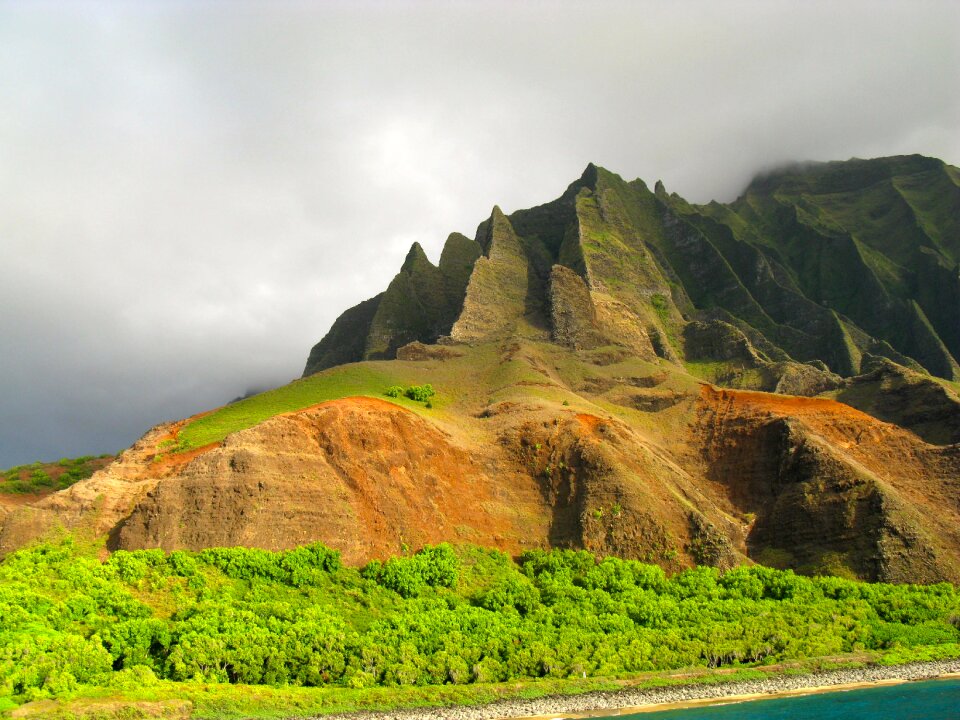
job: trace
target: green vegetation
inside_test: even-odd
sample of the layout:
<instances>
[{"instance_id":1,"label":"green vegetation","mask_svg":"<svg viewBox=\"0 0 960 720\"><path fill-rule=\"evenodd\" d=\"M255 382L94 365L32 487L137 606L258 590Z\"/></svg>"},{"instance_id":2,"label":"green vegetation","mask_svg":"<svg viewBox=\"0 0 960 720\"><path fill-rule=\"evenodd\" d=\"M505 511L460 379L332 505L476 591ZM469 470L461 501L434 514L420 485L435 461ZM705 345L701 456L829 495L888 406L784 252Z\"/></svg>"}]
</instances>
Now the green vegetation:
<instances>
[{"instance_id":1,"label":"green vegetation","mask_svg":"<svg viewBox=\"0 0 960 720\"><path fill-rule=\"evenodd\" d=\"M0 493L33 493L60 490L88 477L105 464L104 460L113 459L111 455L85 456L71 459L66 458L50 463L37 462L27 465L13 467L0 473Z\"/></svg>"},{"instance_id":2,"label":"green vegetation","mask_svg":"<svg viewBox=\"0 0 960 720\"><path fill-rule=\"evenodd\" d=\"M430 404L430 400L436 393L431 384L425 384L423 385L413 385L405 388L400 385L392 386L386 390L384 394L389 397L394 398L405 397L416 402L425 403Z\"/></svg>"},{"instance_id":3,"label":"green vegetation","mask_svg":"<svg viewBox=\"0 0 960 720\"><path fill-rule=\"evenodd\" d=\"M365 363L363 364L342 366L301 379L279 388L265 392L223 407L190 421L179 433L177 449L181 451L199 447L221 440L231 433L248 428L276 415L301 409L323 402L350 396L383 397L382 388L396 384L394 373L399 371L387 363Z\"/></svg>"},{"instance_id":4,"label":"green vegetation","mask_svg":"<svg viewBox=\"0 0 960 720\"><path fill-rule=\"evenodd\" d=\"M762 373L756 368L742 368L734 361L725 360L721 361L687 361L683 363L684 367L691 376L728 387L741 388L754 388L760 386L763 381Z\"/></svg>"},{"instance_id":5,"label":"green vegetation","mask_svg":"<svg viewBox=\"0 0 960 720\"><path fill-rule=\"evenodd\" d=\"M338 554L317 543L285 552L220 547L199 552L119 551L100 561L100 547L68 538L12 553L0 565L0 708L40 699L118 695L157 698L206 697L198 716L236 717L249 711L249 703L278 711L341 710L372 702L435 704L493 698L504 691L496 683L539 680L523 691L550 688L598 689L616 678L679 668L745 668L791 660L855 653L888 662L960 656L960 592L950 584L928 586L865 584L833 577L810 578L759 566L720 572L705 566L669 577L659 567L610 558L599 561L584 551L528 551L516 562L498 551L442 545L356 569L343 567ZM226 691L225 685L287 687L282 692L265 687ZM306 687L325 688L308 696Z\"/></svg>"},{"instance_id":6,"label":"green vegetation","mask_svg":"<svg viewBox=\"0 0 960 720\"><path fill-rule=\"evenodd\" d=\"M669 319L669 305L665 295L658 293L654 293L650 298L651 304L661 320L666 321Z\"/></svg>"}]
</instances>

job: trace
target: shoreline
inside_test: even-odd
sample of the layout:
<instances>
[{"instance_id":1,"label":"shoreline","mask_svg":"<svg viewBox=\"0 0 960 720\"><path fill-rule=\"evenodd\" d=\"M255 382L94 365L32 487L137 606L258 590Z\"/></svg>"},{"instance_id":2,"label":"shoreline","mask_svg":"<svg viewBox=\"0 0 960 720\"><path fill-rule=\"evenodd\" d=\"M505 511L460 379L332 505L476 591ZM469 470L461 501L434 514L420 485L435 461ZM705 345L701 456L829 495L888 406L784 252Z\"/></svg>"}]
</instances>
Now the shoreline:
<instances>
[{"instance_id":1,"label":"shoreline","mask_svg":"<svg viewBox=\"0 0 960 720\"><path fill-rule=\"evenodd\" d=\"M770 677L754 680L708 683L697 682L642 689L626 688L621 690L593 692L575 695L556 695L527 700L503 700L484 705L439 707L376 712L366 711L342 714L312 716L317 720L553 720L604 717L742 702L779 697L787 697L943 678L960 677L960 658L948 660L921 662L889 666L874 665L851 669L840 669L793 675L771 673Z\"/></svg>"},{"instance_id":2,"label":"shoreline","mask_svg":"<svg viewBox=\"0 0 960 720\"><path fill-rule=\"evenodd\" d=\"M560 713L518 718L503 718L498 720L574 720L593 717L615 717L623 715L651 713L662 711L727 705L766 699L794 697L896 685L927 680L952 679L960 678L960 672L951 672L940 675L908 679L904 678L892 678L870 681L863 681L781 690L776 690L760 693L726 695L673 702L662 702L630 707L592 711L585 713Z\"/></svg>"}]
</instances>

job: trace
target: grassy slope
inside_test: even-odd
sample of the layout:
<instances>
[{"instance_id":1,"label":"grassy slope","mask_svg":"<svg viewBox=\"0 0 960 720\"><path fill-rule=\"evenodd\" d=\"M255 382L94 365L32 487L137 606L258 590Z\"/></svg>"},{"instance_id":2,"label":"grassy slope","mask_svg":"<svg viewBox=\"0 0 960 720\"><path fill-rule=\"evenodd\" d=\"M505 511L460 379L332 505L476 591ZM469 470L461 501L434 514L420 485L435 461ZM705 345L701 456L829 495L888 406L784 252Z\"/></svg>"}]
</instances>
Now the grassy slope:
<instances>
[{"instance_id":1,"label":"grassy slope","mask_svg":"<svg viewBox=\"0 0 960 720\"><path fill-rule=\"evenodd\" d=\"M571 407L597 412L596 396L576 390L585 377L615 377L650 374L658 370L660 366L631 357L611 365L594 364L589 356L580 358L549 342L526 339L518 341L514 347L497 343L457 348L462 356L444 360L406 361L370 361L339 366L215 410L188 422L179 432L179 449L185 450L220 441L231 433L251 427L275 415L298 410L326 401L353 396L374 397L390 401L436 420L460 421L491 402L520 401L531 396L558 403L566 400ZM432 400L432 410L405 398L388 398L383 394L389 386L431 383L438 393ZM681 378L681 385L693 387L691 383ZM603 347L593 354L602 354Z\"/></svg>"},{"instance_id":2,"label":"grassy slope","mask_svg":"<svg viewBox=\"0 0 960 720\"><path fill-rule=\"evenodd\" d=\"M189 421L179 432L179 449L185 450L220 441L231 433L251 427L276 415L309 407L327 401L356 396L377 398L391 402L436 421L457 420L463 407L475 408L501 396L500 390L511 387L518 382L537 378L526 366L514 365L507 359L502 359L498 344L456 348L460 356L444 360L402 361L367 361L334 367L275 389L218 409ZM438 394L431 399L432 409L404 397L390 398L384 393L391 386L421 385L426 383L432 384Z\"/></svg>"},{"instance_id":3,"label":"grassy slope","mask_svg":"<svg viewBox=\"0 0 960 720\"><path fill-rule=\"evenodd\" d=\"M406 363L395 361L372 361L339 366L229 405L224 406L190 421L181 430L178 437L180 450L195 448L222 440L231 433L251 427L276 415L301 409L327 401L352 396L376 397L389 400L405 407L416 408L423 406L403 398L386 398L384 392L389 386L431 383L430 377L423 377ZM443 399L436 399L433 404L441 403Z\"/></svg>"},{"instance_id":4,"label":"grassy slope","mask_svg":"<svg viewBox=\"0 0 960 720\"><path fill-rule=\"evenodd\" d=\"M94 472L112 461L114 456L109 455L85 456L77 458L63 458L54 462L35 462L31 464L13 467L0 472L0 493L26 493L49 492L66 488L74 483L91 476Z\"/></svg>"}]
</instances>

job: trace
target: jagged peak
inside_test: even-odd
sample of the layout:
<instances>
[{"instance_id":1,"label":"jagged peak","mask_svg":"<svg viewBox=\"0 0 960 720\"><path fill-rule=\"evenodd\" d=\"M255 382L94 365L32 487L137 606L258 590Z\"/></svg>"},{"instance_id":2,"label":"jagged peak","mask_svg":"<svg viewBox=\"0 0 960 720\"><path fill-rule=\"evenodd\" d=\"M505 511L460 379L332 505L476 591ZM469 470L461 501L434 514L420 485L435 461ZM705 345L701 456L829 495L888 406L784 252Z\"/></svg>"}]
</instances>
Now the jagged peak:
<instances>
[{"instance_id":1,"label":"jagged peak","mask_svg":"<svg viewBox=\"0 0 960 720\"><path fill-rule=\"evenodd\" d=\"M430 267L435 267L430 261L419 242L414 242L408 252L400 271L409 274L415 271L419 265L421 267L425 264Z\"/></svg>"},{"instance_id":2,"label":"jagged peak","mask_svg":"<svg viewBox=\"0 0 960 720\"><path fill-rule=\"evenodd\" d=\"M628 188L646 193L651 192L644 180L640 178L636 178L630 181L626 180L619 174L602 167L591 164L593 171L593 180L591 184L583 186L594 192L605 189L611 188L617 190Z\"/></svg>"},{"instance_id":3,"label":"jagged peak","mask_svg":"<svg viewBox=\"0 0 960 720\"><path fill-rule=\"evenodd\" d=\"M489 218L481 223L477 228L476 241L480 246L485 254L489 254L495 235L499 232L515 233L511 222L498 205L494 205Z\"/></svg>"},{"instance_id":4,"label":"jagged peak","mask_svg":"<svg viewBox=\"0 0 960 720\"><path fill-rule=\"evenodd\" d=\"M562 197L570 195L575 195L584 188L591 191L596 188L597 181L600 168L590 161L579 178L570 184L567 188Z\"/></svg>"},{"instance_id":5,"label":"jagged peak","mask_svg":"<svg viewBox=\"0 0 960 720\"><path fill-rule=\"evenodd\" d=\"M771 227L796 221L786 216L766 217L779 206L720 203L692 206L658 180L649 188L639 179L629 181L591 162L563 195L548 203L506 214L499 205L492 206L489 215L479 226L474 240L454 232L448 238L438 264L432 265L418 242L411 247L396 283L417 288L416 302L410 301L411 321L428 292L420 292L419 282L441 284L451 309L458 304L480 257L485 257L493 263L481 261L479 278L501 293L509 284L524 285L511 274L518 266L535 262L536 277L542 280L551 261L570 267L607 290L621 284L624 296L649 315L647 295L634 293L632 287L642 285L621 260L622 248L607 241L605 224L625 228L642 256L653 253L650 287L661 287L667 277L692 296L685 301L687 310L712 302L713 285L721 286L714 273L744 275L737 258L717 268L709 267L702 254L681 244L688 239L709 254L725 255L708 243L711 234L721 233L725 242L734 223L746 228L738 246L754 248L748 252L766 257L766 247L755 247L757 228L769 222ZM889 335L903 356L941 357L951 352L960 357L955 308L960 289L954 278L929 270L926 295L899 299L916 301L930 318L924 322L919 313L901 303L897 312L923 332L920 339L895 336L856 301L843 305L845 295L835 287L828 301L841 303L840 310L871 327L857 331L854 345L868 351ZM772 173L766 191L781 194L794 214L810 205L807 190L814 194L851 187L887 191L868 183L878 177L889 185L893 178L918 173L910 186L913 192L926 192L922 184L932 168L948 167L941 161L916 155L790 166ZM784 352L797 357L833 358L833 336L781 332L749 294L749 282L737 296L727 300L734 316L743 315L786 346ZM890 280L883 276L867 288L878 294L906 292L895 265ZM799 281L791 280L783 288L791 303L809 291L807 284L824 282L802 273ZM925 214L924 222L944 224L944 232L953 233L948 211ZM835 322L806 303L801 309L833 332ZM848 260L832 245L827 270ZM702 291L693 281L692 266L711 287ZM599 215L591 216L593 204L579 202L584 195L594 195ZM694 222L678 229L669 223L682 215ZM582 240L587 235L595 240L586 259ZM817 216L821 225L833 217L829 208ZM510 283L491 282L492 276L507 273ZM949 199L937 199L937 208L951 208ZM931 336L943 333L945 338L933 348ZM899 219L883 220L894 229ZM859 222L851 209L849 222ZM951 366L948 378L960 372ZM886 245L874 249L886 255ZM687 238L692 233L700 233L703 237ZM750 192L761 192L756 183ZM536 301L539 291L528 296ZM442 317L446 323L454 312Z\"/></svg>"},{"instance_id":6,"label":"jagged peak","mask_svg":"<svg viewBox=\"0 0 960 720\"><path fill-rule=\"evenodd\" d=\"M481 254L481 250L477 242L458 232L454 232L449 235L444 245L440 258L439 265L442 270L454 262L460 262L464 257L468 257L474 260Z\"/></svg>"},{"instance_id":7,"label":"jagged peak","mask_svg":"<svg viewBox=\"0 0 960 720\"><path fill-rule=\"evenodd\" d=\"M580 178L580 182L587 187L595 188L598 177L600 168L590 161L584 170Z\"/></svg>"}]
</instances>

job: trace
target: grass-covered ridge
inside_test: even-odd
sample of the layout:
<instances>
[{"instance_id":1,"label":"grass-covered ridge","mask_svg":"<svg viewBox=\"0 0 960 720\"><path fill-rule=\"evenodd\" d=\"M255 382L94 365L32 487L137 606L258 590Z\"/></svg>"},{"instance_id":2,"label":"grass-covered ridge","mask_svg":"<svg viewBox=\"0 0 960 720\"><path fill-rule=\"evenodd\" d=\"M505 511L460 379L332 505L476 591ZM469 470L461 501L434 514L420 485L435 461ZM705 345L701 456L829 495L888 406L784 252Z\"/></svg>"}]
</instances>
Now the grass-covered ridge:
<instances>
[{"instance_id":1,"label":"grass-covered ridge","mask_svg":"<svg viewBox=\"0 0 960 720\"><path fill-rule=\"evenodd\" d=\"M386 389L399 384L410 384L398 365L384 362L374 363L368 362L342 366L313 375L222 407L188 422L179 432L177 450L192 449L222 440L231 433L251 427L273 416L294 411L327 401L352 396L362 396L388 399L408 407L416 404L402 396L394 398L385 395Z\"/></svg>"},{"instance_id":2,"label":"grass-covered ridge","mask_svg":"<svg viewBox=\"0 0 960 720\"><path fill-rule=\"evenodd\" d=\"M601 680L680 668L745 668L796 659L863 653L889 661L960 656L960 592L948 583L927 587L859 583L831 577L807 578L763 567L740 568L721 574L707 566L668 577L656 566L570 551L529 551L516 562L501 553L480 548L440 546L358 568L342 567L338 554L318 544L278 553L241 548L165 553L158 550L118 552L101 561L99 547L68 539L11 554L0 565L0 709L44 698L121 694L135 687L143 696L174 697L179 683L186 698L199 684L238 685L234 699L274 693L241 689L239 685L325 687L323 695L288 694L306 703L300 709L343 708L359 701L355 689L418 687L416 698L463 700L471 695L454 688L473 685L481 698L493 682L570 679L586 688L599 688Z\"/></svg>"}]
</instances>

